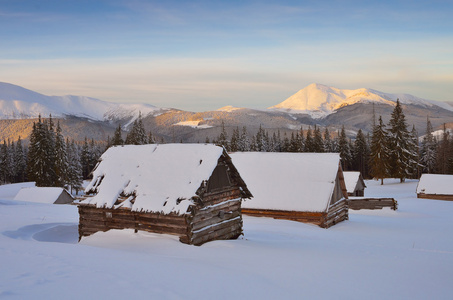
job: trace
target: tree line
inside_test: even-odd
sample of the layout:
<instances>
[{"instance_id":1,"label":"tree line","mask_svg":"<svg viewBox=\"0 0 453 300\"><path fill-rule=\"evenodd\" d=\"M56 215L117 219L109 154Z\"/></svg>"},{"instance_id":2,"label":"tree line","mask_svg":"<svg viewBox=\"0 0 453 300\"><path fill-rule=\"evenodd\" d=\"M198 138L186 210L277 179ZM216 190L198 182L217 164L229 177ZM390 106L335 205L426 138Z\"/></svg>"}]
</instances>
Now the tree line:
<instances>
[{"instance_id":1,"label":"tree line","mask_svg":"<svg viewBox=\"0 0 453 300\"><path fill-rule=\"evenodd\" d=\"M0 148L0 184L35 181L37 186L46 187L64 187L78 192L82 187L83 180L88 178L103 152L110 146L129 144L141 145L155 142L152 133L146 134L140 114L138 119L134 121L132 128L127 134L125 140L122 139L121 124L116 130L112 139L108 138L107 142L95 142L92 138L90 142L86 137L83 142L71 140L63 137L59 121L55 125L51 115L48 119L38 118L37 122L34 122L28 146L24 145L20 137L17 142L4 140Z\"/></svg>"},{"instance_id":2,"label":"tree line","mask_svg":"<svg viewBox=\"0 0 453 300\"><path fill-rule=\"evenodd\" d=\"M256 135L249 135L245 126L240 129L235 127L230 138L222 122L221 134L212 141L207 138L206 142L211 142L224 147L230 152L243 151L274 152L335 152L340 154L342 168L346 171L360 171L363 177L381 179L382 184L384 178L399 178L402 183L407 178L418 178L422 173L432 173L453 174L453 139L445 128L441 139L436 139L433 135L433 130L429 118L427 118L427 132L420 143L414 125L409 132L409 129L400 103L398 99L388 124L384 124L380 115L378 122L374 121L371 134L364 134L360 128L354 139L348 139L344 125L338 132L330 132L328 127L322 129L315 125L313 129L309 126L307 130L301 129L288 135L286 133L282 136L278 130L271 135L260 126Z\"/></svg>"},{"instance_id":3,"label":"tree line","mask_svg":"<svg viewBox=\"0 0 453 300\"><path fill-rule=\"evenodd\" d=\"M270 152L334 152L340 154L342 168L346 171L360 171L365 178L383 179L393 177L403 181L407 178L418 178L421 173L430 173L453 174L453 138L444 126L443 134L439 137L434 136L431 123L428 117L426 133L420 142L414 126L410 132L400 103L398 99L388 124L384 124L381 116L374 122L371 134L364 134L360 128L354 139L348 139L344 125L338 132L330 132L328 127L323 129L315 125L313 129L309 126L307 130L301 129L288 134L277 131L271 134L260 126L255 135L249 135L246 126L234 128L230 138L222 121L220 135L211 142L207 137L205 143L213 143L224 147L228 152L247 151ZM69 188L77 191L81 189L83 179L87 179L103 152L110 146L130 144L137 145L155 143L155 136L145 131L140 113L125 138L120 125L116 128L114 135L105 142L90 141L86 138L82 142L63 138L58 120L56 126L51 116L47 119L39 119L33 125L29 145L25 146L20 138L15 142L4 140L0 147L0 184L30 181L35 181L37 186L56 186Z\"/></svg>"}]
</instances>

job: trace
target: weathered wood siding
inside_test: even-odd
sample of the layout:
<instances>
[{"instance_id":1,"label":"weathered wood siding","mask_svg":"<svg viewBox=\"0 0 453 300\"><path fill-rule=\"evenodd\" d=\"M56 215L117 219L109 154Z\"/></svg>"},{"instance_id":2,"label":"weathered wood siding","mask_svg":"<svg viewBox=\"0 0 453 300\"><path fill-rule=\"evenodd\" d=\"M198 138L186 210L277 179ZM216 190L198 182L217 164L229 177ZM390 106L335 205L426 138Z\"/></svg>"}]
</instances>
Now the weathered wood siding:
<instances>
[{"instance_id":1,"label":"weathered wood siding","mask_svg":"<svg viewBox=\"0 0 453 300\"><path fill-rule=\"evenodd\" d=\"M280 219L291 220L305 223L309 223L319 225L323 222L323 216L326 213L320 212L308 212L292 211L276 210L254 209L243 208L242 211L243 214L257 217L267 217L276 219Z\"/></svg>"},{"instance_id":2,"label":"weathered wood siding","mask_svg":"<svg viewBox=\"0 0 453 300\"><path fill-rule=\"evenodd\" d=\"M212 191L203 195L202 204L193 208L191 215L188 219L190 229L186 237L181 237L181 242L190 244L199 245L209 241L216 240L234 239L238 237L242 234L242 230L241 195L241 191L236 187L231 187L220 190Z\"/></svg>"},{"instance_id":3,"label":"weathered wood siding","mask_svg":"<svg viewBox=\"0 0 453 300\"><path fill-rule=\"evenodd\" d=\"M440 200L453 201L453 195L446 195L428 194L418 193L417 196L417 198L431 199L436 200Z\"/></svg>"},{"instance_id":4,"label":"weathered wood siding","mask_svg":"<svg viewBox=\"0 0 453 300\"><path fill-rule=\"evenodd\" d=\"M295 221L317 225L323 228L328 228L340 222L348 219L348 207L347 200L343 199L330 206L328 212L313 212L274 210L249 209L243 208L242 211L243 214L258 217L268 217L276 219L282 219Z\"/></svg>"},{"instance_id":5,"label":"weathered wood siding","mask_svg":"<svg viewBox=\"0 0 453 300\"><path fill-rule=\"evenodd\" d=\"M348 210L349 208L347 199L342 199L329 207L328 211L324 216L324 218L319 226L324 228L328 228L336 224L345 220L348 220Z\"/></svg>"},{"instance_id":6,"label":"weathered wood siding","mask_svg":"<svg viewBox=\"0 0 453 300\"><path fill-rule=\"evenodd\" d=\"M381 209L384 207L389 207L394 210L396 210L398 206L398 205L397 201L393 198L365 198L361 199L349 199L348 201L349 209L357 210L364 209L369 209L373 210L377 209Z\"/></svg>"},{"instance_id":7,"label":"weathered wood siding","mask_svg":"<svg viewBox=\"0 0 453 300\"><path fill-rule=\"evenodd\" d=\"M206 242L214 240L234 239L238 237L242 234L242 216L241 211L242 191L237 187L231 187L202 194L203 198L198 201L196 206L192 206L190 213L183 215L136 212L123 208L113 209L97 208L91 205L79 205L79 238L91 235L99 231L107 231L111 229L130 229L141 230L149 232L175 235L179 236L181 242L189 244L200 245Z\"/></svg>"},{"instance_id":8,"label":"weathered wood siding","mask_svg":"<svg viewBox=\"0 0 453 300\"><path fill-rule=\"evenodd\" d=\"M79 205L79 238L93 234L99 231L107 231L111 229L130 229L141 230L156 233L160 233L171 234L180 236L187 233L186 215L166 215L154 213L133 212L128 209L113 209L97 208L93 206L85 205Z\"/></svg>"}]
</instances>

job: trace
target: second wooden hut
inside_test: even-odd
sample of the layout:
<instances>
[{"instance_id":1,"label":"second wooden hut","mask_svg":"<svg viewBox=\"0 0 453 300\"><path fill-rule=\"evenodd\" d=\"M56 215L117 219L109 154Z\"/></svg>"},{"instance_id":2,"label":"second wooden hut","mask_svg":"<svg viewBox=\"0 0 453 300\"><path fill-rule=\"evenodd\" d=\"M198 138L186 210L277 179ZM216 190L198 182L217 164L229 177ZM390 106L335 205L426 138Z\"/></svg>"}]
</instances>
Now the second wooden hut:
<instances>
[{"instance_id":1,"label":"second wooden hut","mask_svg":"<svg viewBox=\"0 0 453 300\"><path fill-rule=\"evenodd\" d=\"M249 215L270 217L310 223L326 228L348 219L348 212L347 195L339 154L333 153L263 153L246 152L230 154L234 163L242 177L247 183L250 190L254 194L254 199L245 201L242 207L242 212Z\"/></svg>"}]
</instances>

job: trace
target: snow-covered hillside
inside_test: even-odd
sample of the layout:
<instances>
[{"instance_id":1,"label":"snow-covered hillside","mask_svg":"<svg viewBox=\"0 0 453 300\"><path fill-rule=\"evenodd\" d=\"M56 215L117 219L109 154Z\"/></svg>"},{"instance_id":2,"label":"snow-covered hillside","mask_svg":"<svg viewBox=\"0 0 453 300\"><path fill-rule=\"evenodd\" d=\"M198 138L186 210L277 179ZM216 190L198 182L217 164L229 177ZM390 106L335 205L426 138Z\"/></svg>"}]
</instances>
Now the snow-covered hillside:
<instances>
[{"instance_id":1,"label":"snow-covered hillside","mask_svg":"<svg viewBox=\"0 0 453 300\"><path fill-rule=\"evenodd\" d=\"M315 118L322 118L334 112L335 110L347 105L358 103L363 103L374 102L388 104L393 104L397 98L404 104L420 105L426 107L431 107L435 105L443 108L447 110L453 111L452 107L446 103L442 102L428 100L407 94L394 94L386 93L370 89L363 88L352 90L342 89L314 83L299 91L284 101L267 109L293 113L306 113Z\"/></svg>"},{"instance_id":2,"label":"snow-covered hillside","mask_svg":"<svg viewBox=\"0 0 453 300\"><path fill-rule=\"evenodd\" d=\"M113 299L136 298L171 299L410 299L451 299L453 294L453 240L451 236L453 229L453 203L448 201L417 199L415 193L417 181L402 183L388 179L382 187L375 181L366 181L365 196L395 197L399 204L399 210L350 211L349 219L328 229L292 221L244 216L244 235L241 239L210 242L199 247L181 244L176 237L129 230L115 230L97 233L78 242L78 215L76 206L30 203L11 200L21 185L0 185L0 299Z\"/></svg>"},{"instance_id":3,"label":"snow-covered hillside","mask_svg":"<svg viewBox=\"0 0 453 300\"><path fill-rule=\"evenodd\" d=\"M152 105L144 104L124 104L108 102L93 98L82 96L74 96L70 95L64 96L48 96L11 84L0 82L0 119L11 119L36 118L40 113L44 118L51 114L55 117L62 117L66 115L70 115L92 119L101 121L105 120L120 119L139 116L139 111L144 115L162 110Z\"/></svg>"}]
</instances>

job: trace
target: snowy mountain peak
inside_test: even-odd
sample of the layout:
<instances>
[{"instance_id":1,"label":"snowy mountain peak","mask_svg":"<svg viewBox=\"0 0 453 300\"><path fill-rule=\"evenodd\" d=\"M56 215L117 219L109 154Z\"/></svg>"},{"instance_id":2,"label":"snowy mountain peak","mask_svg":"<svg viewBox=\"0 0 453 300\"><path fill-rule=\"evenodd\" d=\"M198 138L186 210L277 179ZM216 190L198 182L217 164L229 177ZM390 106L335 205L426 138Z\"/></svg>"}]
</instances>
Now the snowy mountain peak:
<instances>
[{"instance_id":1,"label":"snowy mountain peak","mask_svg":"<svg viewBox=\"0 0 453 300\"><path fill-rule=\"evenodd\" d=\"M338 109L344 106L359 103L373 102L389 104L393 104L398 98L402 104L414 104L429 107L436 105L448 110L453 111L452 107L443 102L433 101L420 98L407 94L391 94L365 88L361 88L353 90L335 88L321 84L313 83L288 98L284 101L267 109L295 113L305 113L314 118L322 118L333 113Z\"/></svg>"},{"instance_id":2,"label":"snowy mountain peak","mask_svg":"<svg viewBox=\"0 0 453 300\"><path fill-rule=\"evenodd\" d=\"M160 108L147 104L128 104L112 103L89 97L68 95L64 96L47 96L24 88L16 85L0 82L0 119L36 118L38 115L47 116L51 114L55 117L63 117L67 115L88 118L94 120L108 120L132 117L134 120L138 115L140 111L143 116L162 110Z\"/></svg>"}]
</instances>

